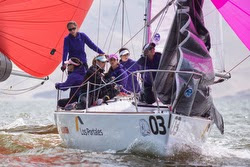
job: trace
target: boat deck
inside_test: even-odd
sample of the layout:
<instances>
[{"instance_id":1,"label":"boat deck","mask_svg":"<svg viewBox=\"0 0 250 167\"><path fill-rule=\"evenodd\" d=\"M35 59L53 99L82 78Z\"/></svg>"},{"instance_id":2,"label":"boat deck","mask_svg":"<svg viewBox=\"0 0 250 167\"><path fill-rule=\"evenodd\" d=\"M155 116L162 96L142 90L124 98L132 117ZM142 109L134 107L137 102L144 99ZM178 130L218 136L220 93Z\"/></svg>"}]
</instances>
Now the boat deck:
<instances>
[{"instance_id":1,"label":"boat deck","mask_svg":"<svg viewBox=\"0 0 250 167\"><path fill-rule=\"evenodd\" d=\"M98 106L92 106L87 109L81 110L64 110L60 109L56 112L86 112L91 113L93 112L98 113L102 112L109 113L136 113L157 113L168 112L169 110L168 106L162 104L159 104L159 108L158 108L156 103L152 104L140 103L139 101L137 104L137 110L136 107L134 100L133 100L126 98L116 98L118 99L109 100L108 102Z\"/></svg>"}]
</instances>

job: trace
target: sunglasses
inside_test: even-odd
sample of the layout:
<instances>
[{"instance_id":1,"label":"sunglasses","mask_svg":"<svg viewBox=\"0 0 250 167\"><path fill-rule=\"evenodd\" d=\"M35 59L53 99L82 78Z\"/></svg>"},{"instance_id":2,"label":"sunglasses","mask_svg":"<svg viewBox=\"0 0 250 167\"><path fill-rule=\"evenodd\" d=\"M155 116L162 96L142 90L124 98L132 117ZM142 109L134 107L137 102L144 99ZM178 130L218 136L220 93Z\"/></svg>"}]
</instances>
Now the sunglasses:
<instances>
[{"instance_id":1,"label":"sunglasses","mask_svg":"<svg viewBox=\"0 0 250 167\"><path fill-rule=\"evenodd\" d=\"M76 27L72 27L74 28L69 28L68 31L76 30Z\"/></svg>"}]
</instances>

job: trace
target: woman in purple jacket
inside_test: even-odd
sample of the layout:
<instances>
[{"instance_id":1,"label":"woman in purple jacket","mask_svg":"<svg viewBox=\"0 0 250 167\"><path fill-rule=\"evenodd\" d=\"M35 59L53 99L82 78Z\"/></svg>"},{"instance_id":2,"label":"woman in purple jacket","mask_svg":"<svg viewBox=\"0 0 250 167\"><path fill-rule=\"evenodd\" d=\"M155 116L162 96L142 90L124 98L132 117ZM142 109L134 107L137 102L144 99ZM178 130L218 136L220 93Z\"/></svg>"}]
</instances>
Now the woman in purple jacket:
<instances>
[{"instance_id":1,"label":"woman in purple jacket","mask_svg":"<svg viewBox=\"0 0 250 167\"><path fill-rule=\"evenodd\" d=\"M84 76L86 72L86 70L82 63L78 58L73 57L63 63L67 65L68 72L68 76L66 81L62 83L56 83L54 88L65 91L68 90L70 88L69 98L63 99L58 100L58 106L61 107L65 107L67 103L72 103L77 101L80 94L80 91L78 91L79 87L82 83L84 79Z\"/></svg>"},{"instance_id":2,"label":"woman in purple jacket","mask_svg":"<svg viewBox=\"0 0 250 167\"><path fill-rule=\"evenodd\" d=\"M100 48L95 45L85 33L79 32L78 33L77 24L75 21L71 21L67 23L67 28L69 32L69 35L66 36L64 40L63 53L62 65L61 69L63 72L66 68L66 66L64 63L65 60L72 58L70 57L75 57L82 61L83 65L86 69L87 70L88 68L86 55L85 50L85 44L87 44L87 46L96 52L100 54L104 54L104 53Z\"/></svg>"},{"instance_id":3,"label":"woman in purple jacket","mask_svg":"<svg viewBox=\"0 0 250 167\"><path fill-rule=\"evenodd\" d=\"M123 69L123 65L119 64L118 60L118 56L114 54L110 54L112 55L109 55L109 62L111 66L109 69L108 74L107 72L106 77L112 77L114 78L114 82L117 84L122 86L121 92L123 92L127 93L126 89L125 88L127 83L127 79L128 77L127 72Z\"/></svg>"},{"instance_id":4,"label":"woman in purple jacket","mask_svg":"<svg viewBox=\"0 0 250 167\"><path fill-rule=\"evenodd\" d=\"M119 62L120 62L121 66L122 64L125 70L126 70L128 75L127 84L125 85L125 89L131 92L133 92L135 91L137 94L140 90L140 86L138 82L137 77L134 73L133 75L132 72L139 70L140 70L140 66L137 63L137 62L129 58L130 54L129 50L126 48L122 48L119 50L119 54L121 58ZM134 91L133 85L133 80L134 78L134 82L135 90ZM134 77L133 79L131 78Z\"/></svg>"}]
</instances>

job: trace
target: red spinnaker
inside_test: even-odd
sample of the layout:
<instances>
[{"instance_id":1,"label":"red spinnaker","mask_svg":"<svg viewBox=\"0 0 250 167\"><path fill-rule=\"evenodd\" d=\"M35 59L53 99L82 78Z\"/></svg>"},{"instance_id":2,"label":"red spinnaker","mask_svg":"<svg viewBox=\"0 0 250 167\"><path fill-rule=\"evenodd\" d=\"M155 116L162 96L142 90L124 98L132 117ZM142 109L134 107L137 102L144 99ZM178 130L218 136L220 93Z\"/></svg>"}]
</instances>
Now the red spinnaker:
<instances>
[{"instance_id":1,"label":"red spinnaker","mask_svg":"<svg viewBox=\"0 0 250 167\"><path fill-rule=\"evenodd\" d=\"M250 51L250 0L211 0L227 22L238 36Z\"/></svg>"},{"instance_id":2,"label":"red spinnaker","mask_svg":"<svg viewBox=\"0 0 250 167\"><path fill-rule=\"evenodd\" d=\"M93 1L94 0L0 0L0 51L8 57L21 69L31 75L37 77L43 77L52 73L61 61L62 55L63 39L68 33L66 26L68 21L73 20L77 22L79 26L81 25ZM52 49L56 50L54 54Z\"/></svg>"}]
</instances>

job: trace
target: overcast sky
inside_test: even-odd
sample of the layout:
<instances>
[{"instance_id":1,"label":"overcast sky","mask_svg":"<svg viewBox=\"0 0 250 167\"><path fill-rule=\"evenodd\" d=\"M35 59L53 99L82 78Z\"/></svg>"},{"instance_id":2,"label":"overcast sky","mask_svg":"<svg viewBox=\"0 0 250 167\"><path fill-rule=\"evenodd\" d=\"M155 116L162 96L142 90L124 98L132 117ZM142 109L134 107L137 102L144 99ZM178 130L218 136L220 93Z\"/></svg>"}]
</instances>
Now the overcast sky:
<instances>
[{"instance_id":1,"label":"overcast sky","mask_svg":"<svg viewBox=\"0 0 250 167\"><path fill-rule=\"evenodd\" d=\"M93 42L97 44L107 53L114 53L121 47L121 7L120 9L116 26L112 36L111 34L107 40L108 32L109 32L119 4L119 0L94 0L93 4L83 24L80 29L80 31L84 32L91 38ZM246 90L250 90L249 78L250 74L249 70L250 68L250 59L249 59L231 73L233 78L228 81L213 87L213 95L217 97L227 95L231 95L239 91ZM223 20L223 41L225 61L227 71L231 69L235 65L248 55L249 55L249 51L247 49ZM145 10L144 8L145 4L144 0L126 0L125 8L127 12L127 16L129 20L125 19L124 42L126 42L144 26L143 17ZM61 73L58 68L50 77L50 81L46 81L45 85L29 93L19 96L15 96L15 98L24 97L29 97L33 94L49 90L54 90L54 84L61 81ZM141 49L143 44L142 31L126 46L131 50L133 59L137 59L141 53ZM30 85L34 85L34 81L30 79L20 79L20 82L13 76L8 82L0 83L1 88L9 88L9 86L17 87L17 85L23 85L23 87L27 87ZM96 53L86 47L86 50L89 63L96 54ZM98 28L99 8L101 5L101 14L99 28L98 32ZM4 95L4 96L0 94L0 97L9 97ZM39 83L41 81L35 81L35 83ZM113 40L110 42L111 35ZM107 41L105 46L104 48L105 41Z\"/></svg>"}]
</instances>

